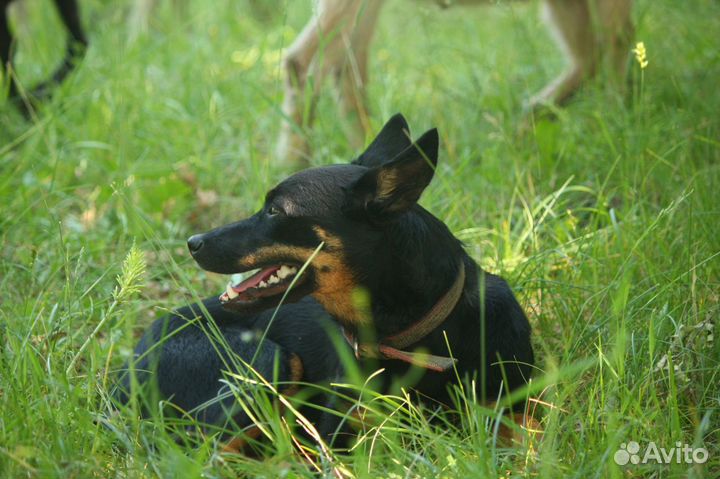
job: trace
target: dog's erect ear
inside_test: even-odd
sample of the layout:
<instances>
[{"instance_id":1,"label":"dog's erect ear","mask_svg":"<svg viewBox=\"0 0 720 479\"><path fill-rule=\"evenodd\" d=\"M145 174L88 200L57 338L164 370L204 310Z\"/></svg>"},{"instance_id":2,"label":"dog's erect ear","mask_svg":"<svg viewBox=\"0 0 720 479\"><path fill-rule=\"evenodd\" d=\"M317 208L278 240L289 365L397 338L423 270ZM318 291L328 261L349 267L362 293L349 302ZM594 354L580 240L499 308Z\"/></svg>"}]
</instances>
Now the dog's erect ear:
<instances>
[{"instance_id":1,"label":"dog's erect ear","mask_svg":"<svg viewBox=\"0 0 720 479\"><path fill-rule=\"evenodd\" d=\"M390 161L412 144L411 143L409 127L405 119L402 114L398 113L391 117L377 136L360 156L351 163L373 168Z\"/></svg>"},{"instance_id":2,"label":"dog's erect ear","mask_svg":"<svg viewBox=\"0 0 720 479\"><path fill-rule=\"evenodd\" d=\"M364 215L375 221L390 217L406 211L416 204L422 193L432 179L437 164L439 141L437 129L430 129L391 161L367 171L348 191L348 197L345 210L352 215Z\"/></svg>"}]
</instances>

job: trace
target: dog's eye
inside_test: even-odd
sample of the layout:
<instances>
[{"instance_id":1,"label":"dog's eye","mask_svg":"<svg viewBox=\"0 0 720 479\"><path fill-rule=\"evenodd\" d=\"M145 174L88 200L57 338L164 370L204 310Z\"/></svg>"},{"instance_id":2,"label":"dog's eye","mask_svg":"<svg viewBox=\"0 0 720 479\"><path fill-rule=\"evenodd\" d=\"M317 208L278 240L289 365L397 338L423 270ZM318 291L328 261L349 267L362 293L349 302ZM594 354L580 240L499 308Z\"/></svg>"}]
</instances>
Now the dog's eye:
<instances>
[{"instance_id":1,"label":"dog's eye","mask_svg":"<svg viewBox=\"0 0 720 479\"><path fill-rule=\"evenodd\" d=\"M276 205L272 204L268 206L267 213L270 216L275 216L284 213L282 209Z\"/></svg>"}]
</instances>

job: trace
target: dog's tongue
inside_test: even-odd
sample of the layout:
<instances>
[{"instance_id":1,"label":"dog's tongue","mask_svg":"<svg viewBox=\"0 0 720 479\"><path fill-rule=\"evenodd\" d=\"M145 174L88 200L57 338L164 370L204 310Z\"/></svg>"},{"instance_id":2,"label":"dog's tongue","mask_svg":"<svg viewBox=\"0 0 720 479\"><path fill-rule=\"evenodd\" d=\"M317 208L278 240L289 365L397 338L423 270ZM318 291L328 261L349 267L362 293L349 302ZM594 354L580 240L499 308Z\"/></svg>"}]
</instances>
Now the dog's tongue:
<instances>
[{"instance_id":1,"label":"dog's tongue","mask_svg":"<svg viewBox=\"0 0 720 479\"><path fill-rule=\"evenodd\" d=\"M263 281L267 281L274 273L280 269L280 266L272 266L267 268L263 269L246 279L230 287L238 294L256 286Z\"/></svg>"}]
</instances>

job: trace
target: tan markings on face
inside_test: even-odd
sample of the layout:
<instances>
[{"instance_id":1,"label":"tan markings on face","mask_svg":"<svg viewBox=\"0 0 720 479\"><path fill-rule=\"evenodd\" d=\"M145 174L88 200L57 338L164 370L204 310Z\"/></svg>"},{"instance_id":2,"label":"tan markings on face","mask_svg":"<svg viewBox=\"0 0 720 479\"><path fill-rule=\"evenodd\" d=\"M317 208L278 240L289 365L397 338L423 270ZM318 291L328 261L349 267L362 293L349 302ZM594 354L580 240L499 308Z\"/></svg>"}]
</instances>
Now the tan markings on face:
<instances>
[{"instance_id":1,"label":"tan markings on face","mask_svg":"<svg viewBox=\"0 0 720 479\"><path fill-rule=\"evenodd\" d=\"M336 250L343 250L343 245L341 240L337 237L331 234L321 227L317 225L313 227L313 231L317 234L318 238L325 243L328 247L327 249L331 251Z\"/></svg>"},{"instance_id":2,"label":"tan markings on face","mask_svg":"<svg viewBox=\"0 0 720 479\"><path fill-rule=\"evenodd\" d=\"M367 324L369 319L368 314L364 313L356 308L352 293L359 288L350 269L345 263L342 256L343 247L341 240L335 236L316 226L315 230L326 246L316 255L311 264L314 274L317 287L312 295L330 314L334 316L342 323L353 325L360 325ZM240 268L250 268L256 265L275 261L280 258L296 261L301 264L305 263L313 253L314 249L282 245L277 245L270 247L264 247L245 257L239 263Z\"/></svg>"},{"instance_id":3,"label":"tan markings on face","mask_svg":"<svg viewBox=\"0 0 720 479\"><path fill-rule=\"evenodd\" d=\"M351 269L344 260L342 253L345 249L341 239L319 226L315 226L314 230L320 239L325 243L326 247L316 258L322 258L321 266L317 274L318 289L313 295L324 307L328 311L344 323L359 326L369 323L370 317L367 308L359 308L355 297L357 292L360 288L355 279Z\"/></svg>"}]
</instances>

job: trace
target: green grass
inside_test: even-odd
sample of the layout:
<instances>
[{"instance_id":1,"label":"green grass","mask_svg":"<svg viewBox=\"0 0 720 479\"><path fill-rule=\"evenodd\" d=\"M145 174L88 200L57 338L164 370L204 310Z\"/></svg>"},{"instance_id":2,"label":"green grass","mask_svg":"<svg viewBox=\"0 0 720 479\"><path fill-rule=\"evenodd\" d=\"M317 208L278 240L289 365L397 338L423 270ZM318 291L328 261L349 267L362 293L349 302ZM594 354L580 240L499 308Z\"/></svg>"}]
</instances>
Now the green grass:
<instances>
[{"instance_id":1,"label":"green grass","mask_svg":"<svg viewBox=\"0 0 720 479\"><path fill-rule=\"evenodd\" d=\"M365 434L352 454L336 457L331 464L360 477L718 477L720 473L720 341L706 328L717 328L720 309L720 48L720 4L710 0L637 0L634 10L638 39L646 43L649 61L640 90L639 66L632 62L630 95L624 100L596 83L584 90L556 121L539 120L526 135L518 133L523 101L562 68L561 59L536 14L536 4L513 3L441 12L430 4L400 0L387 4L375 42L370 95L375 129L396 110L405 113L416 133L437 125L443 138L439 172L421 202L465 241L469 252L487 269L504 275L513 286L531 319L545 406L539 408L545 434L529 447L504 448L484 426L494 412L467 404L458 424L437 427L428 422L428 413L402 404L402 397L379 397L367 403L381 413L400 409ZM175 444L157 421L141 422L129 414L98 421L108 415L106 388L144 328L165 310L221 290L226 279L200 271L185 252L184 240L191 234L247 215L260 205L265 191L290 172L272 159L280 117L279 55L309 17L311 2L279 2L261 11L240 0L160 2L147 35L128 41L127 2L81 1L92 44L81 66L29 124L0 96L0 477L312 477L312 470L297 454L277 418L268 420L275 439L265 462L219 454L213 437L196 439L190 447ZM29 85L51 70L62 52L61 29L46 0L28 0L26 22L18 25L17 70ZM706 465L615 465L611 457L621 444L631 440L671 448L677 441L709 449ZM353 157L340 130L331 93L322 97L312 138L317 165L345 161ZM131 262L147 271L116 292L123 262L135 243L142 254Z\"/></svg>"}]
</instances>

